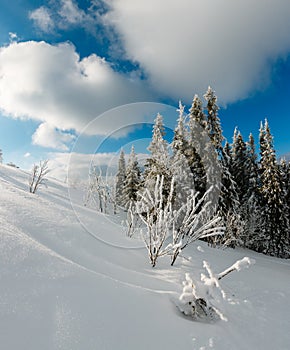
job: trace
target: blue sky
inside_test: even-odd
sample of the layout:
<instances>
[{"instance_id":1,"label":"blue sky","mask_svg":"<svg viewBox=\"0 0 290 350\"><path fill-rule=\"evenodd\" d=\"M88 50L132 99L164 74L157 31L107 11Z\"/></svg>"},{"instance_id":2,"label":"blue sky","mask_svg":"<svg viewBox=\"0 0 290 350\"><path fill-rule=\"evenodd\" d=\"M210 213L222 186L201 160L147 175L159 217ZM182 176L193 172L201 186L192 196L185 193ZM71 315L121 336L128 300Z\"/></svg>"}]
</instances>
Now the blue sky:
<instances>
[{"instance_id":1,"label":"blue sky","mask_svg":"<svg viewBox=\"0 0 290 350\"><path fill-rule=\"evenodd\" d=\"M59 165L64 170L71 151L80 156L97 152L102 153L102 162L124 145L126 150L134 141L138 152L144 153L151 132L150 125L159 111L163 115L167 128L173 128L177 115L176 110L180 99L189 108L194 94L203 95L209 84L215 90L221 107L220 116L225 137L230 140L234 129L237 125L246 139L251 131L257 140L260 121L268 117L278 155L290 152L290 114L288 106L290 91L290 20L290 3L286 0L244 1L208 0L201 1L195 0L166 1L156 0L81 0L36 0L0 0L0 145L4 153L4 162L13 162L27 169L39 159L50 158L55 167Z\"/></svg>"}]
</instances>

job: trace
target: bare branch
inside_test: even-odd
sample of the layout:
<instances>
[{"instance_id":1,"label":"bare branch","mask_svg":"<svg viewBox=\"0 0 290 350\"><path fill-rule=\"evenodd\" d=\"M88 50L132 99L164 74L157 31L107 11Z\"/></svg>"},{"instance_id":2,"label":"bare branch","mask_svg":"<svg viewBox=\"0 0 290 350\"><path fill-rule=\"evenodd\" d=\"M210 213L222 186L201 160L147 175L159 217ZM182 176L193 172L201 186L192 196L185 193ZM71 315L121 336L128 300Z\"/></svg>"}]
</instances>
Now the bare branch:
<instances>
[{"instance_id":1,"label":"bare branch","mask_svg":"<svg viewBox=\"0 0 290 350\"><path fill-rule=\"evenodd\" d=\"M39 162L39 165L34 164L29 178L29 192L35 194L39 187L42 185L46 184L47 179L46 177L50 170L48 168L48 160L44 160Z\"/></svg>"}]
</instances>

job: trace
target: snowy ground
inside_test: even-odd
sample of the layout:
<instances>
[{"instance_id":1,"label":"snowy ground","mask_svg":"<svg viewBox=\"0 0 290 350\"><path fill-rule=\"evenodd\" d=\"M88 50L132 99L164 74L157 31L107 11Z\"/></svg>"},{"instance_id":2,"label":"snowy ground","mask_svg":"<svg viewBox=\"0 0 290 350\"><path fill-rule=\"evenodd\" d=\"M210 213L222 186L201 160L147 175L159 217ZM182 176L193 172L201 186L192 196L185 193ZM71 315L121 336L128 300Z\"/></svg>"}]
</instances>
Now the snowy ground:
<instances>
[{"instance_id":1,"label":"snowy ground","mask_svg":"<svg viewBox=\"0 0 290 350\"><path fill-rule=\"evenodd\" d=\"M199 241L183 253L192 259L179 259L175 267L171 268L167 259L160 260L156 269L151 268L144 250L137 241L125 237L123 229L108 217L84 207L77 190L72 190L72 205L65 185L50 178L47 188L42 188L36 196L27 192L27 174L21 170L0 166L0 350L26 349L33 350L59 349L98 350L186 349L246 349L290 350L290 262L257 254L250 251L212 249ZM202 269L202 261L207 260L214 271L219 272L244 256L255 259L256 263L250 269L232 273L220 281L229 301L221 305L228 322L221 321L211 324L192 321L179 314L173 302L180 295L185 272L189 272L193 277L198 278Z\"/></svg>"}]
</instances>

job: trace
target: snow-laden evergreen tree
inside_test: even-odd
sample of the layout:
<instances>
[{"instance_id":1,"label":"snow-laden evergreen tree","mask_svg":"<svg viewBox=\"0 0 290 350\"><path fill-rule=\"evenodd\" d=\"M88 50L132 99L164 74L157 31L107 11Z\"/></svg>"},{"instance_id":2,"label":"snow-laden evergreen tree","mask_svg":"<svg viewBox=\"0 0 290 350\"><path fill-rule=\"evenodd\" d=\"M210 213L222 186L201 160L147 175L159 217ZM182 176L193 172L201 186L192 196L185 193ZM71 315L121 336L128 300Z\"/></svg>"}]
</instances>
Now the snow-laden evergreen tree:
<instances>
[{"instance_id":1,"label":"snow-laden evergreen tree","mask_svg":"<svg viewBox=\"0 0 290 350\"><path fill-rule=\"evenodd\" d=\"M187 155L189 144L187 138L187 131L185 125L184 107L180 101L178 110L179 116L177 121L177 125L174 131L173 141L171 145L172 149L171 172L175 179L176 201L175 205L179 206L178 199L179 197L182 202L181 196L185 194L185 197L192 188L193 184L192 180L193 180L191 171L188 162Z\"/></svg>"},{"instance_id":2,"label":"snow-laden evergreen tree","mask_svg":"<svg viewBox=\"0 0 290 350\"><path fill-rule=\"evenodd\" d=\"M285 160L285 158L284 158L282 159L281 160L279 166L281 172L284 194L288 208L289 208L289 216L287 217L290 217L290 163Z\"/></svg>"},{"instance_id":3,"label":"snow-laden evergreen tree","mask_svg":"<svg viewBox=\"0 0 290 350\"><path fill-rule=\"evenodd\" d=\"M270 255L286 258L290 256L289 249L289 226L288 209L283 189L282 176L277 162L273 144L273 140L267 119L264 125L261 125L260 136L261 160L260 159L261 169L261 193L263 198L264 204L263 218L261 230L264 240L263 252Z\"/></svg>"},{"instance_id":4,"label":"snow-laden evergreen tree","mask_svg":"<svg viewBox=\"0 0 290 350\"><path fill-rule=\"evenodd\" d=\"M207 134L207 138L205 144L203 156L202 158L207 180L207 188L214 186L209 199L212 203L212 207L213 211L218 204L219 196L221 189L222 165L221 166L220 161L222 154L222 144L223 138L220 120L218 116L218 112L219 108L217 104L217 98L214 91L209 87L204 97L207 102L206 108L207 112L206 128Z\"/></svg>"},{"instance_id":5,"label":"snow-laden evergreen tree","mask_svg":"<svg viewBox=\"0 0 290 350\"><path fill-rule=\"evenodd\" d=\"M220 240L212 242L215 243L220 244L232 247L235 247L239 242L240 238L243 228L243 222L239 210L240 203L239 202L238 188L237 184L233 175L233 162L230 145L227 141L222 152L221 165L222 169L221 184L221 189L219 198L218 209L218 213L222 220L225 226L225 234L220 237L216 237Z\"/></svg>"},{"instance_id":6,"label":"snow-laden evergreen tree","mask_svg":"<svg viewBox=\"0 0 290 350\"><path fill-rule=\"evenodd\" d=\"M205 147L205 144L208 140L208 134L206 130L206 119L205 115L203 111L203 105L201 100L198 95L195 95L189 112L189 141L190 143L196 150L201 156Z\"/></svg>"},{"instance_id":7,"label":"snow-laden evergreen tree","mask_svg":"<svg viewBox=\"0 0 290 350\"><path fill-rule=\"evenodd\" d=\"M115 201L118 206L124 206L124 199L123 192L125 184L126 178L126 168L125 155L123 150L121 150L118 163L118 170L116 175L115 194Z\"/></svg>"},{"instance_id":8,"label":"snow-laden evergreen tree","mask_svg":"<svg viewBox=\"0 0 290 350\"><path fill-rule=\"evenodd\" d=\"M285 201L286 203L286 208L287 214L286 214L289 221L290 215L290 164L284 159L283 158L280 162L279 167L281 173L282 183ZM288 233L287 241L286 243L288 247L286 249L288 253L288 257L290 257L290 227L287 231L289 232Z\"/></svg>"},{"instance_id":9,"label":"snow-laden evergreen tree","mask_svg":"<svg viewBox=\"0 0 290 350\"><path fill-rule=\"evenodd\" d=\"M171 173L175 180L174 187L173 208L177 210L182 206L194 187L193 178L194 176L189 165L188 153L189 149L189 143L187 137L188 132L187 132L185 124L184 106L180 102L178 112L179 112L179 116L177 121L177 125L174 131L174 136L173 141L171 145L173 153L171 163ZM182 218L182 213L178 219L179 221L175 223L177 228L180 226Z\"/></svg>"},{"instance_id":10,"label":"snow-laden evergreen tree","mask_svg":"<svg viewBox=\"0 0 290 350\"><path fill-rule=\"evenodd\" d=\"M126 173L126 177L123 190L122 192L123 196L122 199L124 203L125 208L128 209L130 205L134 204L137 200L137 194L140 187L140 180L141 172L138 163L137 157L135 153L134 146L132 146L130 155L127 164Z\"/></svg>"},{"instance_id":11,"label":"snow-laden evergreen tree","mask_svg":"<svg viewBox=\"0 0 290 350\"><path fill-rule=\"evenodd\" d=\"M260 233L260 229L262 221L262 202L260 190L259 170L258 166L257 155L255 149L255 144L254 137L250 133L248 141L246 144L247 148L247 152L248 166L247 165L248 173L248 187L244 196L245 200L243 212L245 219L245 223L244 230L242 236L243 245L248 248L258 251L259 247L263 245L262 240L263 239Z\"/></svg>"},{"instance_id":12,"label":"snow-laden evergreen tree","mask_svg":"<svg viewBox=\"0 0 290 350\"><path fill-rule=\"evenodd\" d=\"M206 191L206 186L207 182L205 166L204 167L205 153L205 148L208 141L208 135L206 129L205 130L206 125L205 116L203 112L203 108L201 99L195 94L190 110L188 126L189 127L188 148L186 154L187 161L193 175L194 189L199 193L200 199Z\"/></svg>"},{"instance_id":13,"label":"snow-laden evergreen tree","mask_svg":"<svg viewBox=\"0 0 290 350\"><path fill-rule=\"evenodd\" d=\"M206 105L207 113L206 129L211 140L216 150L219 152L222 150L222 142L224 138L223 138L220 120L218 116L218 112L219 108L217 104L217 96L215 95L215 91L210 87L209 86L207 91L204 95L204 97L207 102L207 107Z\"/></svg>"},{"instance_id":14,"label":"snow-laden evergreen tree","mask_svg":"<svg viewBox=\"0 0 290 350\"><path fill-rule=\"evenodd\" d=\"M164 181L163 190L165 196L169 195L170 189L170 184L172 175L171 172L171 162L168 150L169 146L167 142L164 138L165 133L165 129L163 123L163 117L158 113L153 127L153 131L152 140L148 148L151 154L147 159L145 164L144 179L144 187L152 191L154 190L157 176L164 176Z\"/></svg>"},{"instance_id":15,"label":"snow-laden evergreen tree","mask_svg":"<svg viewBox=\"0 0 290 350\"><path fill-rule=\"evenodd\" d=\"M247 151L247 147L240 132L236 127L234 134L232 148L232 171L235 181L237 185L237 189L240 205L243 208L247 200L246 195L248 190L249 184L249 161Z\"/></svg>"},{"instance_id":16,"label":"snow-laden evergreen tree","mask_svg":"<svg viewBox=\"0 0 290 350\"><path fill-rule=\"evenodd\" d=\"M177 121L177 125L174 131L174 135L172 143L173 154L178 152L181 154L185 155L187 151L188 145L187 137L187 133L185 125L185 120L184 111L185 107L179 100L179 106L178 110L179 114Z\"/></svg>"},{"instance_id":17,"label":"snow-laden evergreen tree","mask_svg":"<svg viewBox=\"0 0 290 350\"><path fill-rule=\"evenodd\" d=\"M255 148L255 142L252 133L250 133L248 141L246 144L247 148L248 166L248 186L249 184L247 191L248 192L247 197L248 199L252 194L253 192L257 192L260 183L259 178L259 170L258 165L257 156Z\"/></svg>"},{"instance_id":18,"label":"snow-laden evergreen tree","mask_svg":"<svg viewBox=\"0 0 290 350\"><path fill-rule=\"evenodd\" d=\"M0 150L0 164L4 163L3 162L3 152L1 148Z\"/></svg>"}]
</instances>

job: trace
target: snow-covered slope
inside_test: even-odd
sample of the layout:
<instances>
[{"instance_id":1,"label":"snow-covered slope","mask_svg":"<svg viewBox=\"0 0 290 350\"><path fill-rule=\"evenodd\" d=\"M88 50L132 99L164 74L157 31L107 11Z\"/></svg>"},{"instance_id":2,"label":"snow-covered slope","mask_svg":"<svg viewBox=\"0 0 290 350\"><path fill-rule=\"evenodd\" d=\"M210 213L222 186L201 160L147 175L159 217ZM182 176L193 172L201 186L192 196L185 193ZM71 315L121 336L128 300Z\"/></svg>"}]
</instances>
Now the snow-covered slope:
<instances>
[{"instance_id":1,"label":"snow-covered slope","mask_svg":"<svg viewBox=\"0 0 290 350\"><path fill-rule=\"evenodd\" d=\"M255 254L249 251L211 249L200 241L185 251L186 259L179 259L175 267L171 268L167 259L161 260L155 269L150 268L145 251L138 242L125 237L124 230L112 219L83 206L77 190L71 190L72 204L65 185L50 178L47 188L43 188L35 195L29 193L27 183L28 174L18 169L0 166L0 177L0 350L26 349L33 350L75 349L82 350L179 349L183 350L190 349L290 349L290 262ZM173 302L181 292L185 272L189 272L193 277L198 278L202 269L202 261L207 260L215 271L219 272L244 256L256 259L256 264L247 270L230 274L220 282L230 300L222 306L229 322L219 321L213 324L197 322L183 317L177 310Z\"/></svg>"}]
</instances>

